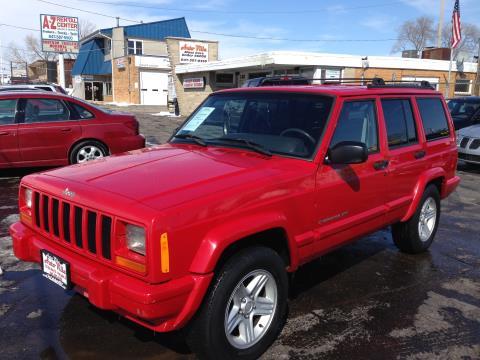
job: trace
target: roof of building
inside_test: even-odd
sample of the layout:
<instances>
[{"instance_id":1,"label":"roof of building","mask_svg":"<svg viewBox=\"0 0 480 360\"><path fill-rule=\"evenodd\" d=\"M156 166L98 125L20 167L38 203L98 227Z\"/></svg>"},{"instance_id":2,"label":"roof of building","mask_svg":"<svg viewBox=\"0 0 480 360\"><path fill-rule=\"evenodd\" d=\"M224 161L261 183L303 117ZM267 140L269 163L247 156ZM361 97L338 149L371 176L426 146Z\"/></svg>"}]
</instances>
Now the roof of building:
<instances>
[{"instance_id":1,"label":"roof of building","mask_svg":"<svg viewBox=\"0 0 480 360\"><path fill-rule=\"evenodd\" d=\"M163 40L167 37L175 37L190 38L191 36L184 17L177 18L146 23L135 24L133 25L123 26L125 37L154 40ZM112 35L113 28L103 28L85 37L82 41L84 43L97 36L104 36L111 37Z\"/></svg>"},{"instance_id":2,"label":"roof of building","mask_svg":"<svg viewBox=\"0 0 480 360\"><path fill-rule=\"evenodd\" d=\"M175 70L177 74L210 71L218 71L225 70L271 66L323 66L341 68L347 67L352 68L362 68L363 63L362 60L363 56L357 55L336 54L305 52L281 51L270 52L203 63L197 63L178 65ZM424 59L379 56L368 56L368 68L375 68L405 69L416 70L425 70L448 71L449 67L449 61ZM463 67L463 72L476 72L477 64L464 62ZM457 65L453 61L452 71L457 71Z\"/></svg>"},{"instance_id":3,"label":"roof of building","mask_svg":"<svg viewBox=\"0 0 480 360\"><path fill-rule=\"evenodd\" d=\"M76 60L72 69L72 76L83 74L94 75L112 74L111 61L104 61L103 42L101 39L91 39L91 40L83 44L80 49Z\"/></svg>"},{"instance_id":4,"label":"roof of building","mask_svg":"<svg viewBox=\"0 0 480 360\"><path fill-rule=\"evenodd\" d=\"M104 61L103 42L103 37L111 37L113 28L106 28L98 30L84 38L76 61L72 69L72 75L78 75L82 74L95 75L112 74L111 61ZM184 17L167 20L123 26L124 34L125 38L132 38L154 40L161 41L170 36L190 38L190 33Z\"/></svg>"}]
</instances>

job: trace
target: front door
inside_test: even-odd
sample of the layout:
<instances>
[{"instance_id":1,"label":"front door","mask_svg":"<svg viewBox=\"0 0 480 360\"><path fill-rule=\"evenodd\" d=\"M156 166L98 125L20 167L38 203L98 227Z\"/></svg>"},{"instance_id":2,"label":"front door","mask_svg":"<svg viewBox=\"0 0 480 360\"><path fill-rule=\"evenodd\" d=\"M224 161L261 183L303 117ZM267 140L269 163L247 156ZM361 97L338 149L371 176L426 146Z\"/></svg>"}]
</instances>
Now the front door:
<instances>
[{"instance_id":1,"label":"front door","mask_svg":"<svg viewBox=\"0 0 480 360\"><path fill-rule=\"evenodd\" d=\"M320 165L316 180L317 232L316 253L322 253L351 239L371 232L383 226L386 211L385 200L388 179L387 172L387 165L379 136L380 129L377 119L377 105L375 99L360 99L353 101L345 101L329 144L329 149L342 141L354 141L361 142L367 145L369 155L367 161L359 164L343 165L329 164L327 160L324 164Z\"/></svg>"},{"instance_id":2,"label":"front door","mask_svg":"<svg viewBox=\"0 0 480 360\"><path fill-rule=\"evenodd\" d=\"M159 105L166 106L168 98L168 73L157 72L141 71L140 74L140 82L141 104L144 105Z\"/></svg>"},{"instance_id":3,"label":"front door","mask_svg":"<svg viewBox=\"0 0 480 360\"><path fill-rule=\"evenodd\" d=\"M0 100L0 168L9 167L20 160L18 146L18 126L15 122L17 99L6 99L4 100Z\"/></svg>"},{"instance_id":4,"label":"front door","mask_svg":"<svg viewBox=\"0 0 480 360\"><path fill-rule=\"evenodd\" d=\"M79 121L74 120L70 120L70 112L68 108L61 100L50 98L36 98L32 99L22 99L24 112L24 122L19 124L18 133L19 148L22 161L29 163L33 163L32 166L52 163L53 164L67 163L68 157L68 153L72 144L81 137L81 129Z\"/></svg>"},{"instance_id":5,"label":"front door","mask_svg":"<svg viewBox=\"0 0 480 360\"><path fill-rule=\"evenodd\" d=\"M84 83L85 91L85 100L90 100L90 101L94 99L93 90L93 83L91 82L86 82Z\"/></svg>"}]
</instances>

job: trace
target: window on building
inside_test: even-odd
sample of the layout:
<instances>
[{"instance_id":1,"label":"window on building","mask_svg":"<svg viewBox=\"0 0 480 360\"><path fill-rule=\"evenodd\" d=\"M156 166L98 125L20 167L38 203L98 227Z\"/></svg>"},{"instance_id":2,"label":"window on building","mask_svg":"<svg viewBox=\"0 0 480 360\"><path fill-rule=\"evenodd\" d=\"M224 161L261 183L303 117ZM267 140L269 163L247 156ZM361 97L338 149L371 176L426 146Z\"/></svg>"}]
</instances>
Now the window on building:
<instances>
[{"instance_id":1,"label":"window on building","mask_svg":"<svg viewBox=\"0 0 480 360\"><path fill-rule=\"evenodd\" d=\"M0 100L0 126L2 125L6 125L13 124L14 122L15 117L16 107L17 100L13 99L9 99L7 100Z\"/></svg>"},{"instance_id":2,"label":"window on building","mask_svg":"<svg viewBox=\"0 0 480 360\"><path fill-rule=\"evenodd\" d=\"M387 128L388 144L390 148L400 146L416 143L417 139L415 123L410 102L408 99L383 99L381 102L383 111L386 128Z\"/></svg>"},{"instance_id":3,"label":"window on building","mask_svg":"<svg viewBox=\"0 0 480 360\"><path fill-rule=\"evenodd\" d=\"M234 74L232 73L216 73L215 76L215 81L217 85L233 85L234 81Z\"/></svg>"},{"instance_id":4,"label":"window on building","mask_svg":"<svg viewBox=\"0 0 480 360\"><path fill-rule=\"evenodd\" d=\"M420 112L425 133L427 141L445 137L449 135L449 128L447 118L443 106L442 102L440 98L418 98L417 101L418 107Z\"/></svg>"},{"instance_id":5,"label":"window on building","mask_svg":"<svg viewBox=\"0 0 480 360\"><path fill-rule=\"evenodd\" d=\"M143 41L141 40L128 40L128 54L130 55L134 54L135 55L142 55L143 53Z\"/></svg>"},{"instance_id":6,"label":"window on building","mask_svg":"<svg viewBox=\"0 0 480 360\"><path fill-rule=\"evenodd\" d=\"M369 153L374 153L379 150L378 143L377 118L376 117L375 102L373 101L356 101L346 102L343 106L341 114L338 120L334 134L329 147L332 148L339 143L346 141L355 141L365 143L367 146Z\"/></svg>"},{"instance_id":7,"label":"window on building","mask_svg":"<svg viewBox=\"0 0 480 360\"><path fill-rule=\"evenodd\" d=\"M111 52L111 39L105 38L104 41L104 53L105 55L109 55Z\"/></svg>"},{"instance_id":8,"label":"window on building","mask_svg":"<svg viewBox=\"0 0 480 360\"><path fill-rule=\"evenodd\" d=\"M35 99L28 99L26 103L25 110L25 123L45 122L64 121L69 120L70 116L70 113L67 107L61 101L53 99L42 99L39 98Z\"/></svg>"},{"instance_id":9,"label":"window on building","mask_svg":"<svg viewBox=\"0 0 480 360\"><path fill-rule=\"evenodd\" d=\"M105 93L104 95L108 96L112 95L112 83L110 82L105 82L105 84L104 89Z\"/></svg>"},{"instance_id":10,"label":"window on building","mask_svg":"<svg viewBox=\"0 0 480 360\"><path fill-rule=\"evenodd\" d=\"M471 94L471 87L472 81L467 79L457 79L455 83L455 93L466 94Z\"/></svg>"}]
</instances>

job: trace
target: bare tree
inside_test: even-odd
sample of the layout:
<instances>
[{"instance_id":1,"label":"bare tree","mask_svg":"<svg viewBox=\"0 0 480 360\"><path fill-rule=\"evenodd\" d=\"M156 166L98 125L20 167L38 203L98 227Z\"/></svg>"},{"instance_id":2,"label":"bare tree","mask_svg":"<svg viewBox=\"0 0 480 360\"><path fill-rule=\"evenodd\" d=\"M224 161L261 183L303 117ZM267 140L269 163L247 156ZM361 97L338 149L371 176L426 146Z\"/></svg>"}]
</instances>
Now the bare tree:
<instances>
[{"instance_id":1,"label":"bare tree","mask_svg":"<svg viewBox=\"0 0 480 360\"><path fill-rule=\"evenodd\" d=\"M435 36L434 21L431 17L422 16L413 20L405 21L398 30L397 40L392 49L392 53L394 53L405 50L413 50L422 51L427 46L431 44Z\"/></svg>"},{"instance_id":2,"label":"bare tree","mask_svg":"<svg viewBox=\"0 0 480 360\"><path fill-rule=\"evenodd\" d=\"M472 61L474 56L477 55L480 44L480 28L473 24L467 23L463 23L461 31L462 31L462 39L458 46L454 50L453 55L453 59L456 60L461 54L466 55L466 61ZM442 46L446 47L450 47L451 44L452 34L451 24L446 24L442 30Z\"/></svg>"},{"instance_id":3,"label":"bare tree","mask_svg":"<svg viewBox=\"0 0 480 360\"><path fill-rule=\"evenodd\" d=\"M82 39L90 34L96 30L96 25L86 19L80 18L79 21L79 39Z\"/></svg>"}]
</instances>

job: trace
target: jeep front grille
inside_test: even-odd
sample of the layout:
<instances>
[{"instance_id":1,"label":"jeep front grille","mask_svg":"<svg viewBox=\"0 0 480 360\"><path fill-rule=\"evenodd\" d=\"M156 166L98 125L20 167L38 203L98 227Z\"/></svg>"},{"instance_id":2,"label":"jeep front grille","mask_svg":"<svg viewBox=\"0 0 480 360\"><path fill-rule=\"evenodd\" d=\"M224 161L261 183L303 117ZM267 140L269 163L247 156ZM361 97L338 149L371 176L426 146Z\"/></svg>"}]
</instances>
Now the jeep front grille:
<instances>
[{"instance_id":1,"label":"jeep front grille","mask_svg":"<svg viewBox=\"0 0 480 360\"><path fill-rule=\"evenodd\" d=\"M69 203L69 202L41 193L35 191L32 212L34 218L33 223L40 233L46 233L47 236L55 241L73 249L77 252L84 253L107 261L111 260L112 217L97 211Z\"/></svg>"}]
</instances>

